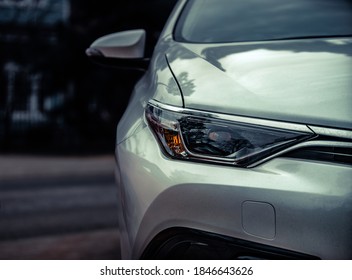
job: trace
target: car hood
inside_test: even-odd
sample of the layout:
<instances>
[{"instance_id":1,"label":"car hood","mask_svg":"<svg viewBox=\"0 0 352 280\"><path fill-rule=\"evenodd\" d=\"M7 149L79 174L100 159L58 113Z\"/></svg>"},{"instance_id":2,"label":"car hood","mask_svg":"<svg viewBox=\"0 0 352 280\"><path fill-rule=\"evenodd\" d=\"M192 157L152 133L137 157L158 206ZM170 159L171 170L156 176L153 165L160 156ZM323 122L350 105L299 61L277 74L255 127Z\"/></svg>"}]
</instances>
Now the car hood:
<instances>
[{"instance_id":1,"label":"car hood","mask_svg":"<svg viewBox=\"0 0 352 280\"><path fill-rule=\"evenodd\" d=\"M185 107L221 113L239 115L332 127L352 129L352 38L340 38L338 39L318 39L277 41L254 43L220 44L216 45L177 43L171 46L167 52L167 57L171 69L182 91Z\"/></svg>"}]
</instances>

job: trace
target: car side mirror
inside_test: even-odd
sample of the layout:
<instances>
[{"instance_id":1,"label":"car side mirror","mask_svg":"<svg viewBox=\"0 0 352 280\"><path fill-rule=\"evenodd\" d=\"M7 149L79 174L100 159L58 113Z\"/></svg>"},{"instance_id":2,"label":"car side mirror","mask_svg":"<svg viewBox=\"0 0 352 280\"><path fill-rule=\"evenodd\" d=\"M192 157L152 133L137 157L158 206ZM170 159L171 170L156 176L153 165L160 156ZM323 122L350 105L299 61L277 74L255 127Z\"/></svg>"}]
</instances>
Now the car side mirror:
<instances>
[{"instance_id":1,"label":"car side mirror","mask_svg":"<svg viewBox=\"0 0 352 280\"><path fill-rule=\"evenodd\" d=\"M92 61L102 65L125 69L130 68L128 69L146 70L149 63L149 59L144 57L146 34L145 30L141 29L134 30L119 32L107 35L97 39L91 45L86 51L86 54Z\"/></svg>"}]
</instances>

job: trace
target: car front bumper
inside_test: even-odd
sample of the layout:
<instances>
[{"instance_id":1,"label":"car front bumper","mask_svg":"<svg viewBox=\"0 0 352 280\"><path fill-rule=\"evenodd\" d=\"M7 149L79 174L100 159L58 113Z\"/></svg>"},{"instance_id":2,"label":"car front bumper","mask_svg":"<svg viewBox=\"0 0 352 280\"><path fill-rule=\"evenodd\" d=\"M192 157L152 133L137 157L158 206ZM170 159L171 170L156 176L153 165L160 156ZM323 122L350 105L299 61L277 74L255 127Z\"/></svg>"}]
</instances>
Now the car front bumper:
<instances>
[{"instance_id":1,"label":"car front bumper","mask_svg":"<svg viewBox=\"0 0 352 280\"><path fill-rule=\"evenodd\" d=\"M254 168L249 169L227 166L169 159L162 153L152 132L146 125L116 147L117 169L116 173L120 200L120 224L122 257L128 259L140 258L147 247L160 232L175 227L194 229L301 253L324 259L352 259L352 179L351 168L345 165L281 157L273 159Z\"/></svg>"}]
</instances>

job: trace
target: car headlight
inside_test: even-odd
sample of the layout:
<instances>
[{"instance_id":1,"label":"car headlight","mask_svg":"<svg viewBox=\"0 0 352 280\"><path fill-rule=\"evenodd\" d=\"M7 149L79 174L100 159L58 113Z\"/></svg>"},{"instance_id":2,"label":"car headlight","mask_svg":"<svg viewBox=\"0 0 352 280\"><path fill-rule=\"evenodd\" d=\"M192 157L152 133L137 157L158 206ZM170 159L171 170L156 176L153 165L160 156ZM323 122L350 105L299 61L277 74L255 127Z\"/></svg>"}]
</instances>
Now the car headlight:
<instances>
[{"instance_id":1,"label":"car headlight","mask_svg":"<svg viewBox=\"0 0 352 280\"><path fill-rule=\"evenodd\" d=\"M252 164L284 149L314 136L315 134L298 131L294 131L258 125L249 124L213 118L204 114L198 116L191 114L176 112L148 104L146 108L146 119L150 127L158 139L167 156L177 159L182 159L217 162L229 164L242 167L246 167Z\"/></svg>"}]
</instances>

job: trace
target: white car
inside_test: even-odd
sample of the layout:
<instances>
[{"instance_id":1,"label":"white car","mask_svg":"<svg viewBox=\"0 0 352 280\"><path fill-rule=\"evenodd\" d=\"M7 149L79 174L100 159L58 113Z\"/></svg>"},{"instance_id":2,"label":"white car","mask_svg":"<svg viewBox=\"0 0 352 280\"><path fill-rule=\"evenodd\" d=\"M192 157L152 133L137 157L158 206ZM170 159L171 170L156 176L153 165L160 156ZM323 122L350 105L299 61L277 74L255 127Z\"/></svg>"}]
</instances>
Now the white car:
<instances>
[{"instance_id":1,"label":"white car","mask_svg":"<svg viewBox=\"0 0 352 280\"><path fill-rule=\"evenodd\" d=\"M117 178L120 201L120 225L122 257L128 259L352 259L352 21L351 2L341 0L245 0L181 0L177 4L164 29L150 59L144 57L145 30L133 30L104 36L93 43L86 53L95 61L120 67L144 68L146 72L135 86L129 105L118 125L116 142Z\"/></svg>"}]
</instances>

